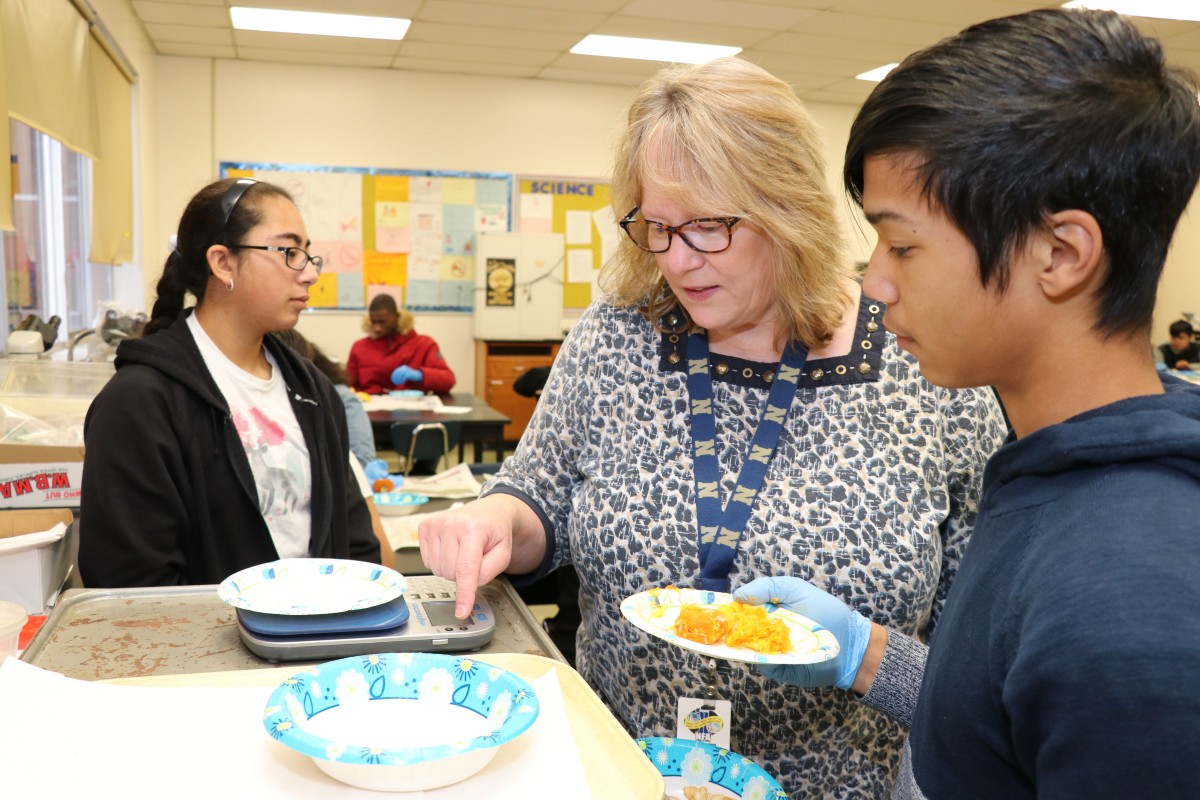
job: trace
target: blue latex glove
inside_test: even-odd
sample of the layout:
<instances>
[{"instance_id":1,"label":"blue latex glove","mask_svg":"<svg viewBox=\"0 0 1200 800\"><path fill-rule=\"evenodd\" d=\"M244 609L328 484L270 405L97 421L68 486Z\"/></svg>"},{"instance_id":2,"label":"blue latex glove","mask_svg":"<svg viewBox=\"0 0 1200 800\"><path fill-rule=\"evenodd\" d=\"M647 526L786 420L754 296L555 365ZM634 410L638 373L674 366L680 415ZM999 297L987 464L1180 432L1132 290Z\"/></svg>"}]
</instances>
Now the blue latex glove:
<instances>
[{"instance_id":1,"label":"blue latex glove","mask_svg":"<svg viewBox=\"0 0 1200 800\"><path fill-rule=\"evenodd\" d=\"M408 382L418 382L423 380L423 372L419 370L406 365L401 365L394 370L391 376L392 383L398 386Z\"/></svg>"},{"instance_id":2,"label":"blue latex glove","mask_svg":"<svg viewBox=\"0 0 1200 800\"><path fill-rule=\"evenodd\" d=\"M869 642L872 624L868 618L846 606L843 602L801 579L790 577L769 577L757 579L737 589L733 594L735 600L754 605L771 603L785 607L820 624L832 633L840 645L839 655L832 660L815 664L757 665L761 673L774 680L809 688L832 686L848 691L852 686Z\"/></svg>"},{"instance_id":3,"label":"blue latex glove","mask_svg":"<svg viewBox=\"0 0 1200 800\"><path fill-rule=\"evenodd\" d=\"M386 461L382 459L375 459L364 465L364 472L370 483L388 476L388 465Z\"/></svg>"}]
</instances>

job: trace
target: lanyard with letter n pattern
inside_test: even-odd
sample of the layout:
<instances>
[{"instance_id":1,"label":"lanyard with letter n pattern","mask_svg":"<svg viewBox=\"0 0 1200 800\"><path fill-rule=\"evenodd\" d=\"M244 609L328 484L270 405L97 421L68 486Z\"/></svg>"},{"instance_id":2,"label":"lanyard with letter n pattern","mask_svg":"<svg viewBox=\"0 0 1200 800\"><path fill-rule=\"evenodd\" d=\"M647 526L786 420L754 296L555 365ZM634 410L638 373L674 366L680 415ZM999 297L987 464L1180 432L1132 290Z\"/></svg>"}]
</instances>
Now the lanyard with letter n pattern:
<instances>
[{"instance_id":1,"label":"lanyard with letter n pattern","mask_svg":"<svg viewBox=\"0 0 1200 800\"><path fill-rule=\"evenodd\" d=\"M730 591L729 576L740 539L764 480L797 388L799 376L807 359L807 349L794 343L788 342L781 359L748 453L742 464L733 495L723 509L720 500L720 467L716 451L715 423L712 410L713 388L709 365L709 350L706 334L692 332L687 339L687 385L690 398L689 421L692 436L695 479L702 589L721 592Z\"/></svg>"}]
</instances>

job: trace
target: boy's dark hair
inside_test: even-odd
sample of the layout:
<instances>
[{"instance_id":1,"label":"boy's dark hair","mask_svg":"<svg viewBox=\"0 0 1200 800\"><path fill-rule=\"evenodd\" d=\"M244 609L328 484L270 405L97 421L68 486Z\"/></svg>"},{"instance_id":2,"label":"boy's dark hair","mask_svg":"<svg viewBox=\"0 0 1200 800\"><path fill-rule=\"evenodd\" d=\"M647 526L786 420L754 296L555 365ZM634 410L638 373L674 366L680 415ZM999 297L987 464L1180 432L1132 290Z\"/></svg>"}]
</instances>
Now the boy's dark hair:
<instances>
[{"instance_id":1,"label":"boy's dark hair","mask_svg":"<svg viewBox=\"0 0 1200 800\"><path fill-rule=\"evenodd\" d=\"M1157 284L1172 235L1200 176L1200 112L1195 75L1166 65L1160 43L1141 35L1128 20L1109 12L1053 9L982 22L908 57L873 90L851 127L844 169L845 186L861 206L864 160L869 156L913 154L924 196L966 235L977 252L981 284L1007 288L1009 262L1050 213L1075 208L1092 214L1102 228L1107 271L1098 292L1097 330L1106 335L1150 329Z\"/></svg>"},{"instance_id":2,"label":"boy's dark hair","mask_svg":"<svg viewBox=\"0 0 1200 800\"><path fill-rule=\"evenodd\" d=\"M378 294L371 301L368 308L369 313L383 311L387 311L393 313L398 313L398 308L394 297L388 294Z\"/></svg>"},{"instance_id":3,"label":"boy's dark hair","mask_svg":"<svg viewBox=\"0 0 1200 800\"><path fill-rule=\"evenodd\" d=\"M1194 336L1194 328L1187 320L1177 320L1169 325L1169 333L1172 338L1183 334L1190 336Z\"/></svg>"}]
</instances>

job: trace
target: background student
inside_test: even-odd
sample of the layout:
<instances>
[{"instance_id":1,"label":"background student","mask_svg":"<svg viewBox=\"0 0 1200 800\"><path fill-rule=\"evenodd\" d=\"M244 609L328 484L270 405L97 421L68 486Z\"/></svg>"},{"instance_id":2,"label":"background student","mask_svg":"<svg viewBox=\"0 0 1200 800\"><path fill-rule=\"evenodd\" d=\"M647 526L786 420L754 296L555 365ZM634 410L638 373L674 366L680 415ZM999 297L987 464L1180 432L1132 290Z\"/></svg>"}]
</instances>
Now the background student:
<instances>
[{"instance_id":1,"label":"background student","mask_svg":"<svg viewBox=\"0 0 1200 800\"><path fill-rule=\"evenodd\" d=\"M1190 369L1190 364L1200 360L1200 343L1194 342L1194 328L1187 320L1177 320L1169 326L1170 341L1159 346L1159 354L1163 362L1168 369Z\"/></svg>"},{"instance_id":2,"label":"background student","mask_svg":"<svg viewBox=\"0 0 1200 800\"><path fill-rule=\"evenodd\" d=\"M443 357L437 344L431 337L419 334L414 330L413 315L408 310L398 311L393 296L382 294L376 296L369 306L370 336L359 340L352 345L346 367L346 371L354 387L374 395L397 389L413 389L437 393L450 392L456 381L455 375Z\"/></svg>"},{"instance_id":3,"label":"background student","mask_svg":"<svg viewBox=\"0 0 1200 800\"><path fill-rule=\"evenodd\" d=\"M80 574L86 586L105 587L217 583L236 571L281 557L323 556L380 561L380 549L364 499L351 470L345 414L339 397L313 364L266 334L294 326L322 264L304 250L310 245L304 222L287 192L271 184L241 179L213 182L191 199L179 222L176 249L168 256L144 338L123 341L117 350L116 373L92 403L86 418L79 557ZM196 298L195 309L184 307L188 293Z\"/></svg>"},{"instance_id":4,"label":"background student","mask_svg":"<svg viewBox=\"0 0 1200 800\"><path fill-rule=\"evenodd\" d=\"M995 385L1012 421L1014 437L988 462L975 531L929 648L874 613L865 616L802 579L783 577L753 581L736 592L742 600L780 602L829 627L843 644L842 655L825 666L763 668L778 680L808 686L836 685L911 725L895 797L943 799L1188 798L1196 796L1200 709L1200 545L1194 513L1200 502L1200 389L1155 371L1149 344L1155 289L1173 233L1200 177L1200 111L1195 77L1165 66L1160 45L1115 13L1044 10L979 24L909 57L876 87L853 122L845 164L845 182L880 236L863 287L890 304L884 321L933 382L947 386Z\"/></svg>"}]
</instances>

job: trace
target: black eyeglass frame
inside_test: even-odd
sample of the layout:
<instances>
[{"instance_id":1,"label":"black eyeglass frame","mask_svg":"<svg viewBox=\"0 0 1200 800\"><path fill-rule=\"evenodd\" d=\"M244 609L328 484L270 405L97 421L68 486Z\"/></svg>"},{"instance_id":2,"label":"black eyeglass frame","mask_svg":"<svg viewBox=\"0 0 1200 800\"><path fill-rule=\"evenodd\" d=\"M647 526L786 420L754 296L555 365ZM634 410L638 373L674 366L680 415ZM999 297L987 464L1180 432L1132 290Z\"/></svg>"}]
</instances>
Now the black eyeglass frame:
<instances>
[{"instance_id":1,"label":"black eyeglass frame","mask_svg":"<svg viewBox=\"0 0 1200 800\"><path fill-rule=\"evenodd\" d=\"M323 257L310 255L306 250L297 246L275 246L243 245L226 245L230 249L252 249L284 253L285 266L293 271L300 272L307 268L308 264L312 263L318 275L322 273L323 263ZM303 254L306 260L300 267L295 267L290 264L290 254L293 250Z\"/></svg>"},{"instance_id":2,"label":"black eyeglass frame","mask_svg":"<svg viewBox=\"0 0 1200 800\"><path fill-rule=\"evenodd\" d=\"M672 226L656 221L642 219L644 223L657 225L662 230L667 231L667 245L658 251L639 244L629 229L629 225L638 221L635 217L640 210L640 205L632 209L618 224L638 248L654 254L666 252L670 249L672 235L678 235L687 246L697 252L705 254L714 254L726 251L732 244L733 227L743 218L737 217L717 217L699 218L687 221L676 226ZM702 222L719 222L726 226L728 234L727 244L719 250L704 250L694 245L680 229L689 225Z\"/></svg>"}]
</instances>

